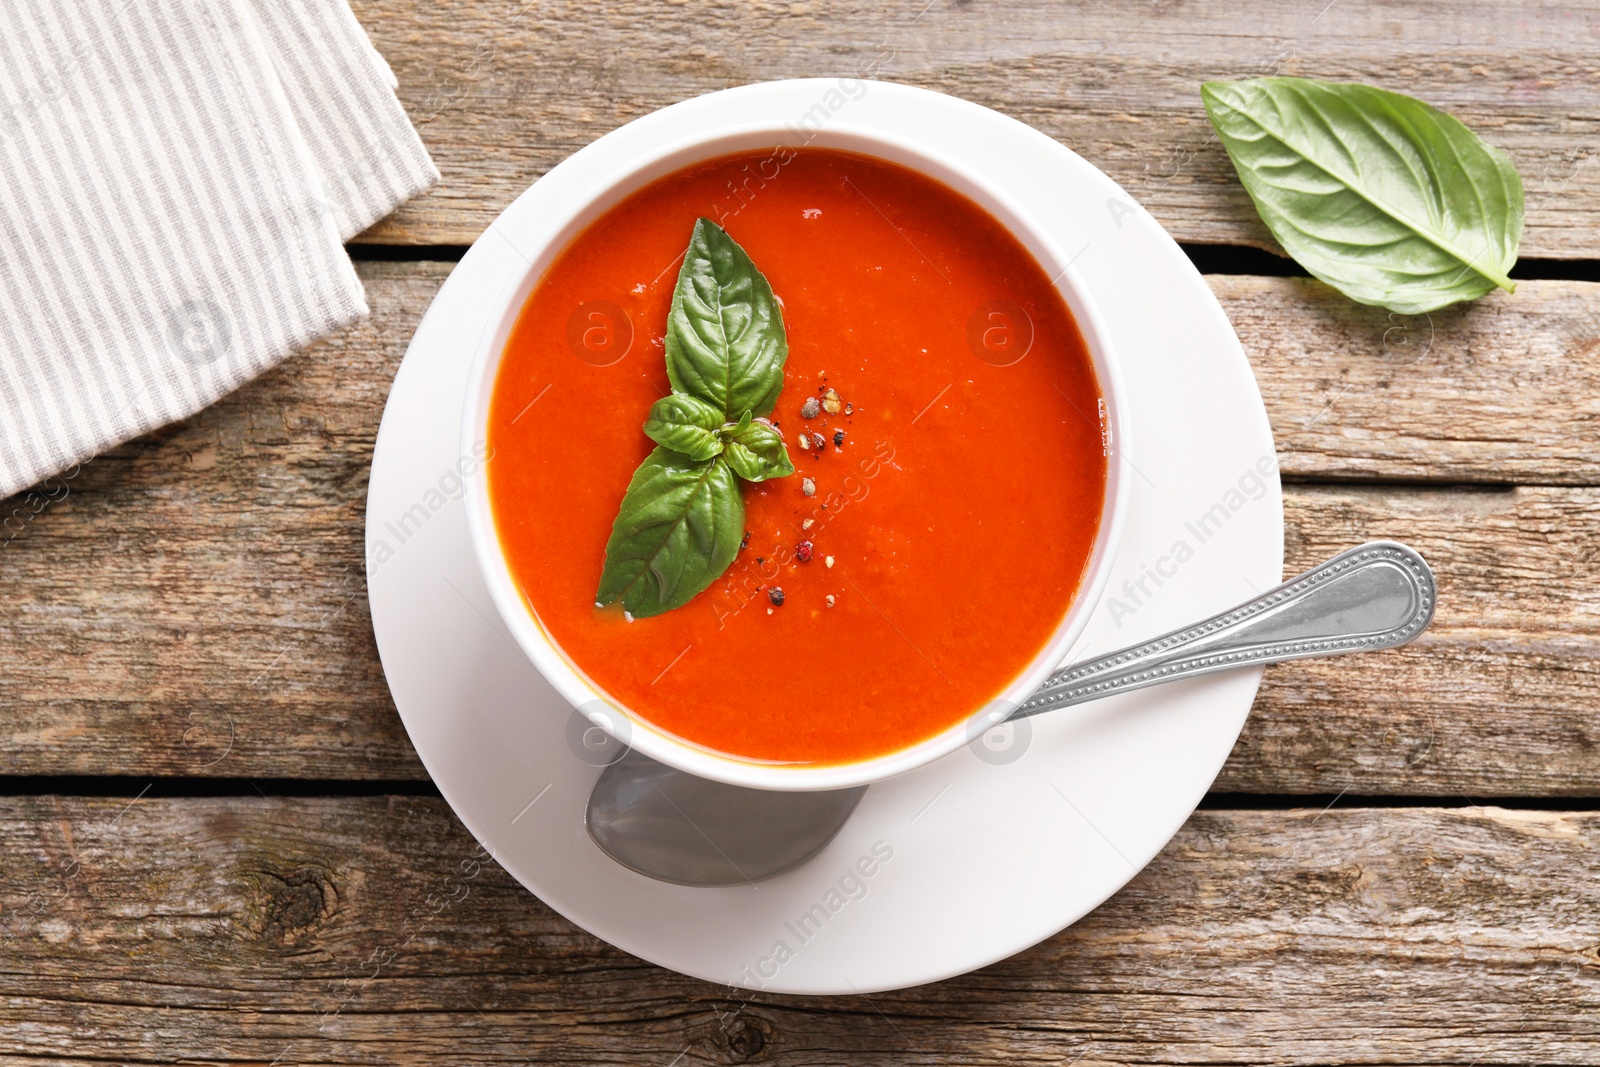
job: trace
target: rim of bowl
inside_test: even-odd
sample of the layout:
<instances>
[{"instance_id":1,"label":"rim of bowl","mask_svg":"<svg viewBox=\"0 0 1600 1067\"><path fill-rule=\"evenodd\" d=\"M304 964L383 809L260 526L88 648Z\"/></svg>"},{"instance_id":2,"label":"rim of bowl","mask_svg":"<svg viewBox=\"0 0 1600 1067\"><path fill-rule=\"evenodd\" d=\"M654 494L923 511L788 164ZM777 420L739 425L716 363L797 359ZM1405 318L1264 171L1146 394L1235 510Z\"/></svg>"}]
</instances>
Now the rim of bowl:
<instances>
[{"instance_id":1,"label":"rim of bowl","mask_svg":"<svg viewBox=\"0 0 1600 1067\"><path fill-rule=\"evenodd\" d=\"M615 700L576 666L547 632L511 574L497 535L487 487L491 456L468 478L465 503L473 552L497 610L525 656L574 709L627 746L672 767L714 781L759 789L804 791L846 788L886 780L958 751L993 726L992 708L1019 705L1062 663L1099 603L1121 538L1130 482L1116 456L1126 454L1129 432L1122 376L1108 332L1071 259L1013 200L976 173L907 138L841 123L803 132L791 123L775 121L723 125L672 143L613 171L590 195L542 223L527 242L499 233L529 260L516 286L507 285L492 307L474 352L464 399L461 455L486 448L489 405L510 332L543 271L587 226L633 192L684 167L742 151L822 148L852 152L908 167L955 190L984 209L1021 243L1050 277L1071 312L1088 349L1104 403L1101 421L1107 483L1097 537L1073 600L1048 642L1003 690L950 729L905 748L857 762L820 765L761 761L715 752L662 730Z\"/></svg>"}]
</instances>

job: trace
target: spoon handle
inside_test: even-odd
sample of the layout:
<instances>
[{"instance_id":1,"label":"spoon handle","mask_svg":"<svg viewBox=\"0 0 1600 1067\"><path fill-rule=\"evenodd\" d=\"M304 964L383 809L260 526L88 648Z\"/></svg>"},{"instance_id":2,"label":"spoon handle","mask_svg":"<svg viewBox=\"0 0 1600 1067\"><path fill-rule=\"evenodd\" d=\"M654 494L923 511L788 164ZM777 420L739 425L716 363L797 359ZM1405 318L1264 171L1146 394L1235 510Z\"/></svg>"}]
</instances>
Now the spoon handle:
<instances>
[{"instance_id":1,"label":"spoon handle","mask_svg":"<svg viewBox=\"0 0 1600 1067\"><path fill-rule=\"evenodd\" d=\"M1435 579L1428 565L1415 550L1394 541L1374 541L1342 553L1262 595L1204 621L1091 661L1060 668L1009 717L1019 718L1173 680L1244 666L1386 648L1408 643L1430 623L1437 600Z\"/></svg>"}]
</instances>

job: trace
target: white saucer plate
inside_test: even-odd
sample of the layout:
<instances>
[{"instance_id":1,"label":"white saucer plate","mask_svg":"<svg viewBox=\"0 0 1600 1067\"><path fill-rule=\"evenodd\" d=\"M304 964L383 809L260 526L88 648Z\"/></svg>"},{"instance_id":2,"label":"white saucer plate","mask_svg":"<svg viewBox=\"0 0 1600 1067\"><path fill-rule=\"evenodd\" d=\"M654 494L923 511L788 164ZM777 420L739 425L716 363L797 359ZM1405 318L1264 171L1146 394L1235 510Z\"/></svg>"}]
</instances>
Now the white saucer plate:
<instances>
[{"instance_id":1,"label":"white saucer plate","mask_svg":"<svg viewBox=\"0 0 1600 1067\"><path fill-rule=\"evenodd\" d=\"M923 769L872 787L841 834L810 864L757 886L696 890L655 882L613 863L588 840L583 804L600 769L569 741L575 713L518 651L497 616L470 552L460 473L480 457L460 454L460 416L470 357L498 295L527 264L506 232L537 232L536 220L559 213L629 161L714 124L792 122L797 136L830 120L900 135L985 174L1067 248L1107 323L1123 368L1137 452L1116 457L1133 475L1129 515L1108 590L1070 659L1099 655L1192 622L1278 583L1282 566L1282 507L1272 435L1253 375L1230 324L1204 281L1169 235L1114 182L1055 140L988 109L937 93L887 83L817 79L751 85L687 101L639 119L584 148L537 182L474 244L434 299L395 378L376 444L367 510L368 585L377 644L395 702L421 760L460 819L509 872L556 911L604 940L657 964L716 983L788 993L863 994L935 981L1008 957L1073 923L1125 884L1176 833L1218 773L1248 714L1261 670L1242 670L1136 692L1030 720Z\"/></svg>"}]
</instances>

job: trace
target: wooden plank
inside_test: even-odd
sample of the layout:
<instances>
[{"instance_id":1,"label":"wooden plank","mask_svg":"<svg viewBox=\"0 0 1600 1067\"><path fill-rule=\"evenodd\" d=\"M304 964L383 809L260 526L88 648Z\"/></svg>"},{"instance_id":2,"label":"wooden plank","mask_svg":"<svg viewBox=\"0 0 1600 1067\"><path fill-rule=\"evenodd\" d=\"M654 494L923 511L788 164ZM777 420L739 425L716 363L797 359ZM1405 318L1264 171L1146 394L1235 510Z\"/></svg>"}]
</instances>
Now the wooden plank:
<instances>
[{"instance_id":1,"label":"wooden plank","mask_svg":"<svg viewBox=\"0 0 1600 1067\"><path fill-rule=\"evenodd\" d=\"M56 503L13 499L0 543L5 626L0 629L0 706L8 724L0 743L0 773L410 779L424 776L393 711L373 647L361 568L364 491L372 443L388 384L411 332L449 266L435 263L363 264L375 316L187 422L87 464ZM1600 794L1600 746L1595 745L1595 577L1600 491L1582 486L1402 488L1353 485L1289 488L1290 567L1297 569L1370 536L1396 536L1415 543L1437 564L1445 593L1436 628L1416 647L1347 664L1274 667L1220 788L1245 791L1493 796ZM1428 359L1402 368L1383 363L1381 321L1316 303L1296 280L1213 278L1256 363L1293 472L1346 476L1428 473L1418 458L1439 441L1438 477L1594 477L1596 436L1584 427L1594 361L1558 357L1580 332L1594 285L1551 282L1525 286L1524 341L1508 378L1499 353L1512 343L1513 322L1490 310L1438 330Z\"/></svg>"},{"instance_id":2,"label":"wooden plank","mask_svg":"<svg viewBox=\"0 0 1600 1067\"><path fill-rule=\"evenodd\" d=\"M1250 357L1268 408L1283 471L1289 477L1595 485L1600 481L1600 285L1564 282L1523 282L1514 296L1490 298L1426 315L1404 316L1353 303L1312 279L1208 276Z\"/></svg>"},{"instance_id":3,"label":"wooden plank","mask_svg":"<svg viewBox=\"0 0 1600 1067\"><path fill-rule=\"evenodd\" d=\"M1514 158L1529 194L1524 256L1595 259L1600 248L1600 167L1594 164L1600 100L1595 91L1600 10L1546 0L1493 11L1474 0L1340 0L1334 2L1203 0L1176 5L1084 8L1037 0L993 8L946 0L821 0L803 3L659 4L638 0L609 4L387 0L357 0L356 11L399 77L401 96L445 176L441 186L368 232L364 240L391 243L468 243L527 185L573 151L630 119L679 100L751 81L816 76L902 81L974 100L1027 122L1082 154L1125 186L1182 241L1271 246L1205 119L1198 92L1201 81L1281 74L1371 82L1422 97L1457 115Z\"/></svg>"},{"instance_id":4,"label":"wooden plank","mask_svg":"<svg viewBox=\"0 0 1600 1067\"><path fill-rule=\"evenodd\" d=\"M1539 487L1443 491L1409 488L1291 487L1285 506L1287 569L1297 572L1345 547L1382 535L1412 543L1431 561L1439 581L1439 605L1433 626L1412 645L1352 660L1307 661L1270 667L1250 719L1215 788L1250 792L1486 796L1530 794L1593 796L1600 792L1600 731L1593 712L1600 704L1600 654L1594 605L1600 566L1600 492Z\"/></svg>"},{"instance_id":5,"label":"wooden plank","mask_svg":"<svg viewBox=\"0 0 1600 1067\"><path fill-rule=\"evenodd\" d=\"M1013 958L970 975L907 991L828 999L746 994L675 975L613 949L557 917L486 859L440 801L432 798L123 800L39 797L0 799L0 907L8 964L0 972L0 1054L59 1062L448 1063L907 1064L1582 1064L1600 1057L1600 815L1475 808L1200 812L1128 887L1076 926Z\"/></svg>"}]
</instances>

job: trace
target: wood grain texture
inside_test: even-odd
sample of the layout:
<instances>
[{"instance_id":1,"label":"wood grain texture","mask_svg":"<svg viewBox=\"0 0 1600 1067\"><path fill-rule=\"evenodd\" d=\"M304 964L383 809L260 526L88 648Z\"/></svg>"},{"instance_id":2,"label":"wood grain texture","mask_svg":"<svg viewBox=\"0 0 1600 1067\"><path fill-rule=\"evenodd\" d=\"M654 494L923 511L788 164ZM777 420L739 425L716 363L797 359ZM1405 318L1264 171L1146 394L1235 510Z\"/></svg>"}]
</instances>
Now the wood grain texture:
<instances>
[{"instance_id":1,"label":"wood grain texture","mask_svg":"<svg viewBox=\"0 0 1600 1067\"><path fill-rule=\"evenodd\" d=\"M1285 504L1287 569L1295 573L1347 546L1382 535L1414 545L1429 559L1439 580L1439 604L1434 625L1411 645L1354 660L1305 661L1270 667L1251 717L1217 784L1219 790L1481 797L1525 794L1597 795L1600 784L1600 617L1595 610L1600 581L1600 492L1552 487L1454 490L1291 486Z\"/></svg>"},{"instance_id":2,"label":"wood grain texture","mask_svg":"<svg viewBox=\"0 0 1600 1067\"><path fill-rule=\"evenodd\" d=\"M1475 809L1201 811L1128 887L1074 927L1011 959L958 979L907 991L824 999L748 994L674 975L610 947L556 916L485 858L441 801L429 798L102 800L41 797L0 799L0 914L7 964L0 972L0 1047L32 1062L620 1064L1106 1064L1590 1064L1600 1052L1600 815Z\"/></svg>"},{"instance_id":3,"label":"wood grain texture","mask_svg":"<svg viewBox=\"0 0 1600 1067\"><path fill-rule=\"evenodd\" d=\"M402 351L448 264L363 264L374 316L186 422L97 459L66 483L68 495L32 514L28 496L12 499L0 544L3 600L0 773L410 779L424 776L392 708L373 646L362 567L365 480L382 404ZM1239 791L1492 796L1598 794L1596 553L1600 548L1600 490L1584 486L1345 486L1288 488L1289 568L1296 570L1371 536L1394 536L1415 543L1436 565L1444 590L1437 624L1415 647L1348 662L1274 667L1219 788ZM1516 332L1488 302L1436 332L1427 357L1404 367L1385 362L1381 319L1318 303L1295 279L1211 278L1255 361L1290 472L1319 475L1595 481L1597 436L1587 429L1593 361L1560 358L1583 334L1595 285L1553 282L1524 285L1520 358L1506 366ZM1441 442L1436 465L1421 465L1430 441Z\"/></svg>"},{"instance_id":4,"label":"wood grain texture","mask_svg":"<svg viewBox=\"0 0 1600 1067\"><path fill-rule=\"evenodd\" d=\"M1353 303L1312 279L1212 276L1208 278L1245 346L1267 405L1283 471L1288 477L1539 484L1600 485L1600 285L1568 282L1525 282L1509 297L1494 296L1427 315L1403 316Z\"/></svg>"},{"instance_id":5,"label":"wood grain texture","mask_svg":"<svg viewBox=\"0 0 1600 1067\"><path fill-rule=\"evenodd\" d=\"M597 136L659 107L721 88L779 78L818 76L902 81L973 100L1028 123L1071 147L1118 180L1182 241L1272 246L1203 115L1199 82L1274 74L1366 81L1418 96L1457 115L1514 159L1528 192L1525 256L1593 259L1600 248L1600 168L1597 164L1600 10L1548 0L1495 8L1470 0L1340 0L1334 2L1203 0L1131 6L1061 4L1038 0L1001 6L942 0L849 0L583 4L577 2L357 0L356 12L400 78L400 94L445 177L437 191L409 203L362 238L383 243L469 243L527 184Z\"/></svg>"}]
</instances>

